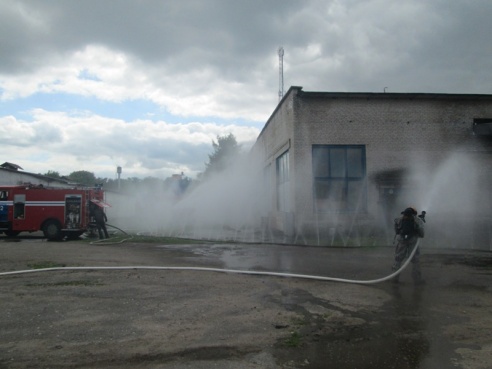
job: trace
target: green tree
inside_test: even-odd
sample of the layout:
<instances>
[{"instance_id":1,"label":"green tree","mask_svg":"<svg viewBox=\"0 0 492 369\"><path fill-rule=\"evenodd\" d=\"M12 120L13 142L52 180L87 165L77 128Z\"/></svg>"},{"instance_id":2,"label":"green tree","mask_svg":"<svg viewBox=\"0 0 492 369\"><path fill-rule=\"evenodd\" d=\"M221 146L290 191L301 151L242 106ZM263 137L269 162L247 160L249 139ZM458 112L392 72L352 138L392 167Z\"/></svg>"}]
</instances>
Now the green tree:
<instances>
[{"instance_id":1,"label":"green tree","mask_svg":"<svg viewBox=\"0 0 492 369\"><path fill-rule=\"evenodd\" d=\"M50 170L44 174L42 175L49 177L58 179L61 178L61 174L60 176L59 172Z\"/></svg>"},{"instance_id":2,"label":"green tree","mask_svg":"<svg viewBox=\"0 0 492 369\"><path fill-rule=\"evenodd\" d=\"M94 173L82 170L80 171L76 171L69 174L68 178L69 180L77 183L80 184L91 187L95 185L97 181L95 176Z\"/></svg>"},{"instance_id":3,"label":"green tree","mask_svg":"<svg viewBox=\"0 0 492 369\"><path fill-rule=\"evenodd\" d=\"M205 178L209 176L214 173L217 173L222 171L232 164L238 157L240 152L240 147L237 142L235 136L231 133L226 136L217 136L217 142L212 141L214 152L209 155L209 160L206 164L206 168L204 174Z\"/></svg>"}]
</instances>

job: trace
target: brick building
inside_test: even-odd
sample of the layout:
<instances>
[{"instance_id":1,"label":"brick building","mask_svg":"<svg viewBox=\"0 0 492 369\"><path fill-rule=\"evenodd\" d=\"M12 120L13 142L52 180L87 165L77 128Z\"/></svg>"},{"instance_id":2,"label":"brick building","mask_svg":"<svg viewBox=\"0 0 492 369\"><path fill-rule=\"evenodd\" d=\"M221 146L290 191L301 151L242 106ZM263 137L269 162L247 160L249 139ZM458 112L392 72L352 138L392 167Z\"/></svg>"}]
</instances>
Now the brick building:
<instances>
[{"instance_id":1,"label":"brick building","mask_svg":"<svg viewBox=\"0 0 492 369\"><path fill-rule=\"evenodd\" d=\"M252 150L262 164L264 181L263 188L262 214L270 229L277 230L292 242L328 245L363 245L392 241L392 221L405 207L412 206L428 212L426 243L436 247L491 249L492 227L492 95L396 93L353 93L307 92L300 87L291 87L266 123Z\"/></svg>"}]
</instances>

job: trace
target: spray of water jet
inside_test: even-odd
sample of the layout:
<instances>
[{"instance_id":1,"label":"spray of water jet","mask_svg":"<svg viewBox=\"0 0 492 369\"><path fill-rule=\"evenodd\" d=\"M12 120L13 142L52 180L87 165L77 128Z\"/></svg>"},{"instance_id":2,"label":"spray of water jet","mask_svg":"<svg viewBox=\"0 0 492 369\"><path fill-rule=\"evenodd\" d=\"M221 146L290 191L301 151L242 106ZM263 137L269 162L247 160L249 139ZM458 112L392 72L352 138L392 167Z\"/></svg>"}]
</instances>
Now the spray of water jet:
<instances>
[{"instance_id":1,"label":"spray of water jet","mask_svg":"<svg viewBox=\"0 0 492 369\"><path fill-rule=\"evenodd\" d=\"M305 220L301 211L295 214L295 235L290 238L278 234L272 224L271 210L275 207L275 199L270 189L276 185L265 180L264 169L259 162L249 156L241 159L228 168L204 181L178 198L170 191L152 187L124 199L126 210L117 207L118 213L126 214L126 223L115 222L117 226L129 231L142 231L159 235L223 241L295 243L328 246L366 246L372 229L379 226L386 231L389 244L392 238L392 224L383 224L382 217L375 207L369 205L368 212L374 224L368 224L358 213L365 213L360 206L366 201L363 195L359 198L356 211L350 214L341 214L317 209L319 203L308 197L302 203L306 208L306 214L312 214L313 221ZM402 209L413 205L418 211L427 210L430 219L427 223L426 247L435 247L468 249L473 248L490 249L492 235L491 202L488 178L480 172L480 161L474 153L456 152L438 162L430 162L421 157L411 158L412 167L403 179L403 188L391 216L396 217ZM296 180L296 186L311 187L308 175ZM374 182L368 177L366 187L374 186ZM379 245L386 244L379 238ZM315 204L310 211L309 203ZM329 205L321 204L326 209Z\"/></svg>"},{"instance_id":2,"label":"spray of water jet","mask_svg":"<svg viewBox=\"0 0 492 369\"><path fill-rule=\"evenodd\" d=\"M415 187L416 191L412 194L413 198L418 200L416 205L419 211L424 210L432 214L431 221L427 223L429 238L426 243L435 247L464 249L473 248L488 248L489 241L491 236L490 232L476 232L481 228L486 230L490 228L490 204L487 198L489 191L486 186L487 181L480 171L481 164L474 153L466 152L456 152L451 154L435 168L414 168L413 175L419 185Z\"/></svg>"}]
</instances>

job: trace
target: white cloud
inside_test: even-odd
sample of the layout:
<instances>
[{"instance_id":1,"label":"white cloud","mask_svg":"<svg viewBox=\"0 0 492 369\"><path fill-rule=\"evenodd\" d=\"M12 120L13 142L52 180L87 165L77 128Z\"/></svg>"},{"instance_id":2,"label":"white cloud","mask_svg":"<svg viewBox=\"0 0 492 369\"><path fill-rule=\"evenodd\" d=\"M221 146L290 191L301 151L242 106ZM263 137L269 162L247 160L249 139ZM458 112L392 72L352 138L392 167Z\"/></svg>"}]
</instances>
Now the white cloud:
<instances>
[{"instance_id":1,"label":"white cloud","mask_svg":"<svg viewBox=\"0 0 492 369\"><path fill-rule=\"evenodd\" d=\"M151 66L146 68L122 53L100 46L90 45L63 58L53 59L51 63L33 72L15 75L0 76L0 84L3 90L0 99L6 101L41 93L63 93L94 97L104 101L117 102L140 99L149 100L161 106L173 114L180 116L213 116L221 118L241 118L249 120L265 120L271 111L271 105L265 104L264 95L259 94L255 97L244 85L235 81L221 79L217 71L207 68L187 70L172 74L164 67L156 68ZM251 109L256 105L257 109Z\"/></svg>"},{"instance_id":2,"label":"white cloud","mask_svg":"<svg viewBox=\"0 0 492 369\"><path fill-rule=\"evenodd\" d=\"M251 142L278 103L278 46L284 46L284 86L303 86L305 90L326 91L382 91L386 86L390 92L491 93L492 87L490 44L492 3L488 0L465 1L423 0L306 0L255 0L236 2L227 0L133 1L4 0L0 2L0 108L1 155L8 161L34 161L37 166L62 172L77 170L87 164L105 173L117 165L124 165L132 175L141 176L150 172L164 174L174 171L197 172L206 160L213 138L231 132L242 142ZM143 111L129 118L113 119L94 103L119 103L122 108L132 109L134 100L157 104L166 118L153 117L156 121L135 119L159 113ZM85 97L87 105L79 107L65 106L60 96ZM184 122L190 120L194 123L171 124L166 122Z\"/></svg>"},{"instance_id":3,"label":"white cloud","mask_svg":"<svg viewBox=\"0 0 492 369\"><path fill-rule=\"evenodd\" d=\"M146 87L146 76L133 68L125 55L100 46L89 45L82 50L78 50L69 55L53 58L48 65L43 65L39 69L25 73L1 76L0 79L3 90L2 101L33 95L37 93L65 93L86 96L93 96L99 99L115 102L143 97ZM88 74L93 78L87 78Z\"/></svg>"},{"instance_id":4,"label":"white cloud","mask_svg":"<svg viewBox=\"0 0 492 369\"><path fill-rule=\"evenodd\" d=\"M22 121L12 117L0 118L0 156L11 162L12 155L16 157L15 161L28 171L45 173L49 170L54 170L67 174L75 170L91 170L99 177L111 176L117 165L124 166L127 176L154 176L167 177L174 173L183 171L189 176L193 176L204 169L204 164L208 159L208 154L213 151L212 142L218 137L233 133L239 143L248 148L256 138L259 132L256 128L231 125L223 126L212 123L169 124L161 121L157 122L140 120L131 122L91 115L72 116L61 112L50 112L38 109L32 112L32 121ZM22 161L30 161L34 157L43 158L42 162L37 162L34 169Z\"/></svg>"}]
</instances>

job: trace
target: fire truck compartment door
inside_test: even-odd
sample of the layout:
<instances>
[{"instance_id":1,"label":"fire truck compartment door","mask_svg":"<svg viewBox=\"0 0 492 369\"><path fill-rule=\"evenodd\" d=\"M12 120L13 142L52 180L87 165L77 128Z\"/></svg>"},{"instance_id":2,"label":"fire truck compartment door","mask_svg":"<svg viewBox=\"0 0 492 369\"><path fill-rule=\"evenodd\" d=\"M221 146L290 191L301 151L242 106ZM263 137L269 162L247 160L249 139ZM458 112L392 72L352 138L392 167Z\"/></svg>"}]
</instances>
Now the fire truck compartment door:
<instances>
[{"instance_id":1,"label":"fire truck compartment door","mask_svg":"<svg viewBox=\"0 0 492 369\"><path fill-rule=\"evenodd\" d=\"M24 194L15 194L14 197L14 219L21 220L25 219L25 209L26 195Z\"/></svg>"},{"instance_id":2,"label":"fire truck compartment door","mask_svg":"<svg viewBox=\"0 0 492 369\"><path fill-rule=\"evenodd\" d=\"M7 222L8 220L9 203L7 200L8 195L7 191L0 191L0 222Z\"/></svg>"}]
</instances>

